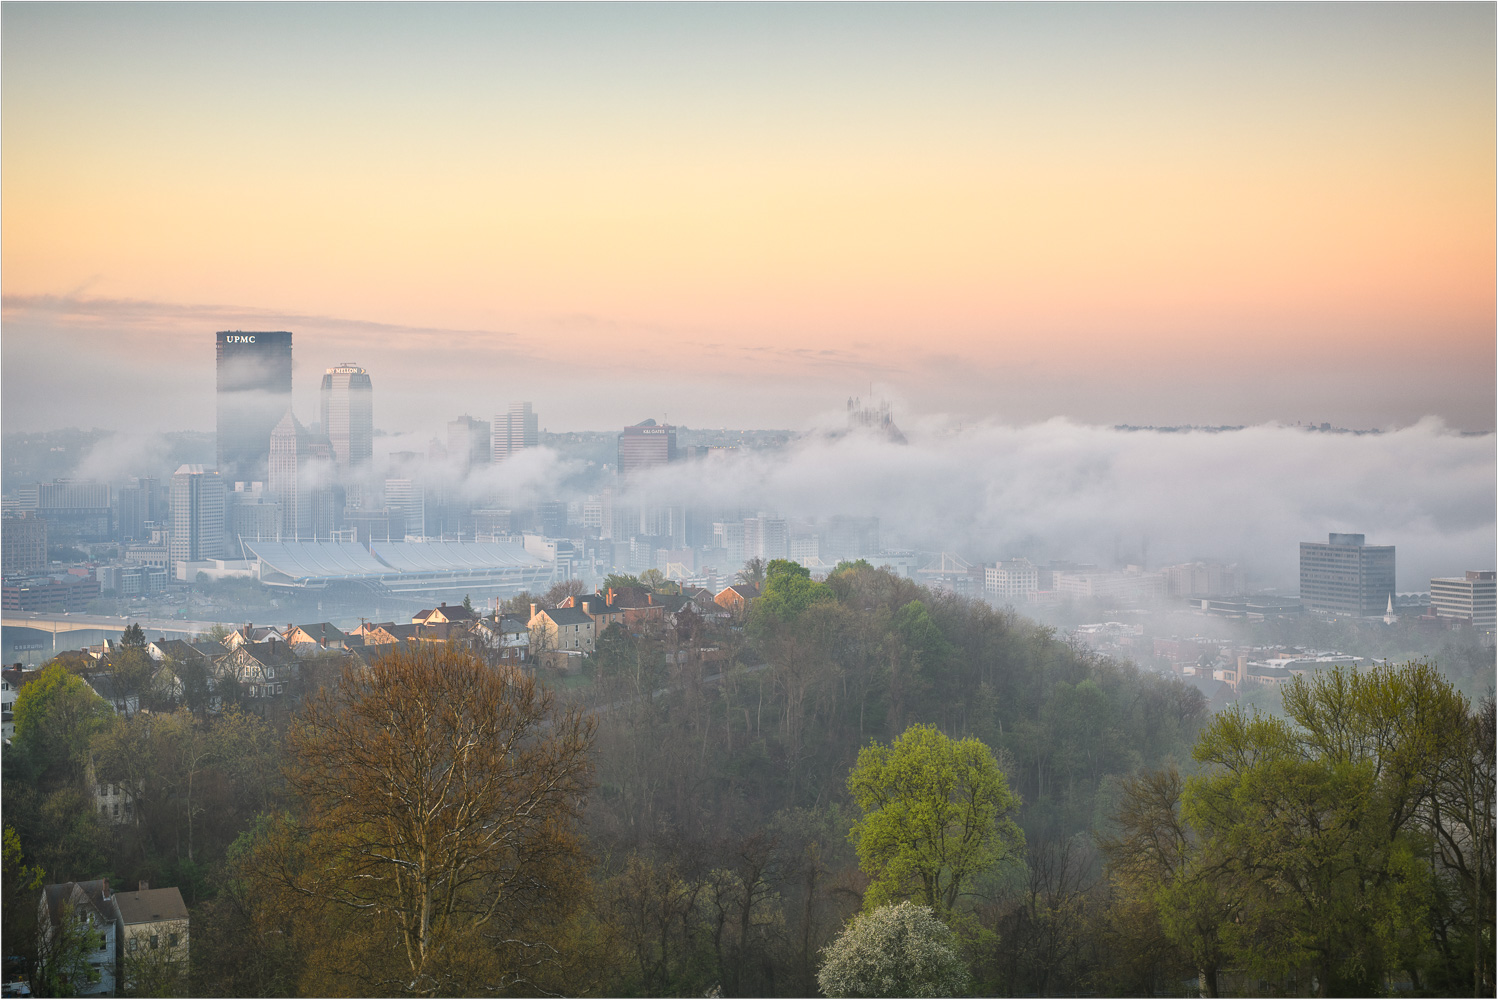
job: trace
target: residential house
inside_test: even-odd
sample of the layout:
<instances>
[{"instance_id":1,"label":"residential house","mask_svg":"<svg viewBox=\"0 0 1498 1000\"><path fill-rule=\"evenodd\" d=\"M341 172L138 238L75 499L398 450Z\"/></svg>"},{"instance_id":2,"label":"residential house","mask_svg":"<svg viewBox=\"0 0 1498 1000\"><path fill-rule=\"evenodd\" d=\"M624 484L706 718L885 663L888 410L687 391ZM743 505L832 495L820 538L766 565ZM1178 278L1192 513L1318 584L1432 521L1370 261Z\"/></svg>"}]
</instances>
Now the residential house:
<instances>
[{"instance_id":1,"label":"residential house","mask_svg":"<svg viewBox=\"0 0 1498 1000\"><path fill-rule=\"evenodd\" d=\"M724 588L714 598L715 604L734 615L740 615L746 612L749 605L760 596L758 587L751 584L735 584Z\"/></svg>"},{"instance_id":2,"label":"residential house","mask_svg":"<svg viewBox=\"0 0 1498 1000\"><path fill-rule=\"evenodd\" d=\"M348 644L348 636L341 630L327 622L322 622L304 625L288 625L283 635L286 641L297 655L302 656L313 655L330 649L337 650L345 649Z\"/></svg>"},{"instance_id":3,"label":"residential house","mask_svg":"<svg viewBox=\"0 0 1498 1000\"><path fill-rule=\"evenodd\" d=\"M470 628L471 633L497 663L518 665L527 662L530 642L529 630L523 622L513 617L503 616L496 618L479 618Z\"/></svg>"},{"instance_id":4,"label":"residential house","mask_svg":"<svg viewBox=\"0 0 1498 1000\"><path fill-rule=\"evenodd\" d=\"M114 899L118 920L118 932L121 978L126 989L131 988L132 968L142 964L181 963L184 970L189 957L189 914L177 887L150 889L143 883L138 891L116 893Z\"/></svg>"},{"instance_id":5,"label":"residential house","mask_svg":"<svg viewBox=\"0 0 1498 1000\"><path fill-rule=\"evenodd\" d=\"M412 618L412 623L424 625L447 624L470 624L478 620L479 616L471 610L462 605L450 606L444 602L436 608L423 610Z\"/></svg>"},{"instance_id":6,"label":"residential house","mask_svg":"<svg viewBox=\"0 0 1498 1000\"><path fill-rule=\"evenodd\" d=\"M585 654L593 653L596 631L592 617L579 608L540 609L533 603L531 619L528 623L531 639L531 649L537 651L579 651Z\"/></svg>"},{"instance_id":7,"label":"residential house","mask_svg":"<svg viewBox=\"0 0 1498 1000\"><path fill-rule=\"evenodd\" d=\"M228 649L233 650L244 644L264 642L271 639L284 639L283 635L274 628L266 627L257 628L251 623L230 632L225 638L223 643Z\"/></svg>"},{"instance_id":8,"label":"residential house","mask_svg":"<svg viewBox=\"0 0 1498 1000\"><path fill-rule=\"evenodd\" d=\"M242 642L234 646L229 655L220 661L218 667L220 675L234 678L243 686L245 695L252 699L274 697L284 694L287 684L298 676L299 659L290 645L275 636L260 642Z\"/></svg>"},{"instance_id":9,"label":"residential house","mask_svg":"<svg viewBox=\"0 0 1498 1000\"><path fill-rule=\"evenodd\" d=\"M88 952L88 962L96 975L94 983L67 983L67 994L82 996L111 996L116 990L117 909L106 879L83 882L69 882L44 886L38 906L39 950L44 956L53 948L61 946L67 934L97 934L94 945Z\"/></svg>"}]
</instances>

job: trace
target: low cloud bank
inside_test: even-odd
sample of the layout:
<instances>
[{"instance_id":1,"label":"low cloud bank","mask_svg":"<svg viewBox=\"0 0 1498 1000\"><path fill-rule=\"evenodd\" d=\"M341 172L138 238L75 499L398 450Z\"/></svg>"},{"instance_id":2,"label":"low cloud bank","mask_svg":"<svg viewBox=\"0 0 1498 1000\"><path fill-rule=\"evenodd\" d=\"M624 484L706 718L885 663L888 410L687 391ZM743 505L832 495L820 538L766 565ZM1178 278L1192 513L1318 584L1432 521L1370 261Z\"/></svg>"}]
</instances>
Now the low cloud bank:
<instances>
[{"instance_id":1,"label":"low cloud bank","mask_svg":"<svg viewBox=\"0 0 1498 1000\"><path fill-rule=\"evenodd\" d=\"M975 424L958 427L933 419L906 429L910 444L898 445L872 434L809 437L778 453L746 453L658 470L641 490L698 504L770 510L789 517L878 515L887 544L953 551L984 562L1016 555L1113 565L1138 561L1154 566L1197 558L1237 561L1262 585L1298 586L1298 542L1324 540L1328 531L1360 532L1372 543L1398 546L1398 587L1403 591L1427 590L1429 577L1495 566L1495 504L1495 436L1459 434L1432 417L1400 431L1361 435L1317 432L1268 424L1224 432L1122 431L1058 419L1026 426Z\"/></svg>"}]
</instances>

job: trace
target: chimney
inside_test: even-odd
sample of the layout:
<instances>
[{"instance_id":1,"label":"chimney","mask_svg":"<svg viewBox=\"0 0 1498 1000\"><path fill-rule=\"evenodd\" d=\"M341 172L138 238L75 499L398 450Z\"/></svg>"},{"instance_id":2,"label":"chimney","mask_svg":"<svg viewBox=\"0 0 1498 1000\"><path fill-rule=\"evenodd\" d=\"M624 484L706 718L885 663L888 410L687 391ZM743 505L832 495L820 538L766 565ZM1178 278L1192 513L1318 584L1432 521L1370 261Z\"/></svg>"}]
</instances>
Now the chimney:
<instances>
[{"instance_id":1,"label":"chimney","mask_svg":"<svg viewBox=\"0 0 1498 1000\"><path fill-rule=\"evenodd\" d=\"M530 606L531 614L531 618L537 617L538 611L538 605L533 602Z\"/></svg>"},{"instance_id":2,"label":"chimney","mask_svg":"<svg viewBox=\"0 0 1498 1000\"><path fill-rule=\"evenodd\" d=\"M614 590L611 586L607 591L606 596L606 605L611 606L614 604Z\"/></svg>"},{"instance_id":3,"label":"chimney","mask_svg":"<svg viewBox=\"0 0 1498 1000\"><path fill-rule=\"evenodd\" d=\"M653 605L653 592L647 591L647 605Z\"/></svg>"}]
</instances>

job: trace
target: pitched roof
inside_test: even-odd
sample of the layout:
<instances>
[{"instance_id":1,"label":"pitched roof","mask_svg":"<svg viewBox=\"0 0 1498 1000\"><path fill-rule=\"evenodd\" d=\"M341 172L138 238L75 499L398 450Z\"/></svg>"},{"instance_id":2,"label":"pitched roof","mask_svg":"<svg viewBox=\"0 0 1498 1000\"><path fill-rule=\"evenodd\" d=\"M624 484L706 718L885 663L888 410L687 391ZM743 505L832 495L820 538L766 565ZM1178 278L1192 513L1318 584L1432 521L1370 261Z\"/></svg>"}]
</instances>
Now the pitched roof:
<instances>
[{"instance_id":1,"label":"pitched roof","mask_svg":"<svg viewBox=\"0 0 1498 1000\"><path fill-rule=\"evenodd\" d=\"M163 921L187 920L189 915L178 887L115 893L114 899L123 923L127 925Z\"/></svg>"},{"instance_id":2,"label":"pitched roof","mask_svg":"<svg viewBox=\"0 0 1498 1000\"><path fill-rule=\"evenodd\" d=\"M569 608L555 608L551 609L541 609L538 614L547 616L556 626L592 624L593 618L585 612L579 609Z\"/></svg>"},{"instance_id":3,"label":"pitched roof","mask_svg":"<svg viewBox=\"0 0 1498 1000\"><path fill-rule=\"evenodd\" d=\"M43 897L49 918L55 926L61 918L64 905L71 904L74 908L75 916L92 909L102 923L113 923L114 914L110 905L107 881L101 879L82 882L69 882L44 886Z\"/></svg>"},{"instance_id":4,"label":"pitched roof","mask_svg":"<svg viewBox=\"0 0 1498 1000\"><path fill-rule=\"evenodd\" d=\"M296 627L316 641L326 640L330 642L340 642L345 640L346 634L341 630L327 622L310 623L296 626Z\"/></svg>"}]
</instances>

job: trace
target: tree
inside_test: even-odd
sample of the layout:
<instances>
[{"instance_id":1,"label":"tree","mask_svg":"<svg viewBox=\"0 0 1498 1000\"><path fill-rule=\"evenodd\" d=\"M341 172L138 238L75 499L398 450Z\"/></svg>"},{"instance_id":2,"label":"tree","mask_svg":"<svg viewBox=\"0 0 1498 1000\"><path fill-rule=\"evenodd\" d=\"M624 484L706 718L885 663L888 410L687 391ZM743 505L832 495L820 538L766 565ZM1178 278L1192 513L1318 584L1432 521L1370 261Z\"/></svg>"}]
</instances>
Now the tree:
<instances>
[{"instance_id":1,"label":"tree","mask_svg":"<svg viewBox=\"0 0 1498 1000\"><path fill-rule=\"evenodd\" d=\"M15 743L36 770L38 777L50 784L81 780L89 738L109 724L113 714L111 707L80 678L55 663L42 671L40 675L22 688L14 705Z\"/></svg>"},{"instance_id":2,"label":"tree","mask_svg":"<svg viewBox=\"0 0 1498 1000\"><path fill-rule=\"evenodd\" d=\"M123 632L120 645L125 648L145 649L146 641L144 631L139 623L131 623Z\"/></svg>"},{"instance_id":3,"label":"tree","mask_svg":"<svg viewBox=\"0 0 1498 1000\"><path fill-rule=\"evenodd\" d=\"M470 596L471 595L465 594L462 604L465 610L471 613L473 611L473 607Z\"/></svg>"},{"instance_id":4,"label":"tree","mask_svg":"<svg viewBox=\"0 0 1498 1000\"><path fill-rule=\"evenodd\" d=\"M827 584L812 581L808 569L796 563L778 559L770 562L764 571L761 597L752 604L751 619L760 632L776 623L793 621L814 603L836 601L836 595Z\"/></svg>"},{"instance_id":5,"label":"tree","mask_svg":"<svg viewBox=\"0 0 1498 1000\"><path fill-rule=\"evenodd\" d=\"M1012 818L1020 805L990 749L974 737L953 741L933 726L912 725L888 747L875 743L861 751L848 779L848 788L863 814L850 833L864 870L873 880L865 896L866 909L913 895L939 914L951 914L962 895L978 876L1020 856L1025 837Z\"/></svg>"},{"instance_id":6,"label":"tree","mask_svg":"<svg viewBox=\"0 0 1498 1000\"><path fill-rule=\"evenodd\" d=\"M500 610L503 615L512 616L528 622L531 616L531 605L538 601L529 591L522 591L503 602L500 606Z\"/></svg>"},{"instance_id":7,"label":"tree","mask_svg":"<svg viewBox=\"0 0 1498 1000\"><path fill-rule=\"evenodd\" d=\"M0 909L0 915L3 919L3 933L8 953L30 955L34 950L37 909L37 894L44 884L44 872L39 866L25 864L20 838L15 828L8 825L3 828L3 875L0 879L0 889L3 893L3 905Z\"/></svg>"},{"instance_id":8,"label":"tree","mask_svg":"<svg viewBox=\"0 0 1498 1000\"><path fill-rule=\"evenodd\" d=\"M1321 995L1373 992L1394 969L1417 971L1427 961L1438 876L1432 867L1431 826L1442 783L1441 770L1471 756L1465 747L1467 703L1426 663L1362 671L1337 669L1294 678L1282 688L1287 719L1262 717L1236 708L1218 714L1199 738L1192 756L1208 767L1185 787L1182 815L1202 840L1197 850L1208 858L1216 882L1233 890L1234 916L1220 928L1227 952L1243 968L1281 981L1313 976ZM1464 910L1456 914L1458 926L1491 920Z\"/></svg>"},{"instance_id":9,"label":"tree","mask_svg":"<svg viewBox=\"0 0 1498 1000\"><path fill-rule=\"evenodd\" d=\"M629 589L640 589L646 586L638 576L613 573L606 576L602 587L605 592L609 590L619 591Z\"/></svg>"},{"instance_id":10,"label":"tree","mask_svg":"<svg viewBox=\"0 0 1498 1000\"><path fill-rule=\"evenodd\" d=\"M91 960L104 945L105 936L93 926L93 920L79 918L71 902L63 902L54 922L48 916L49 926L44 927L39 939L36 981L41 995L59 997L78 995L85 986L99 983L100 970Z\"/></svg>"},{"instance_id":11,"label":"tree","mask_svg":"<svg viewBox=\"0 0 1498 1000\"><path fill-rule=\"evenodd\" d=\"M955 935L929 908L906 902L881 907L854 917L842 934L824 950L825 959L816 979L827 997L939 997L965 994L969 981L967 969L959 955Z\"/></svg>"},{"instance_id":12,"label":"tree","mask_svg":"<svg viewBox=\"0 0 1498 1000\"><path fill-rule=\"evenodd\" d=\"M566 599L583 595L585 588L582 580L574 577L554 583L540 601L541 605L548 608L561 606Z\"/></svg>"},{"instance_id":13,"label":"tree","mask_svg":"<svg viewBox=\"0 0 1498 1000\"><path fill-rule=\"evenodd\" d=\"M353 949L392 964L353 970L371 986L421 995L485 992L516 987L549 950L546 936L573 904L584 861L576 827L591 775L589 752L594 725L575 708L563 709L529 677L516 678L491 669L464 648L434 644L381 658L368 668L348 667L333 690L320 691L288 735L293 759L287 777L301 800L307 863L291 881L296 891L352 916L366 947Z\"/></svg>"},{"instance_id":14,"label":"tree","mask_svg":"<svg viewBox=\"0 0 1498 1000\"><path fill-rule=\"evenodd\" d=\"M766 575L766 561L760 557L753 557L745 562L742 569L736 575L737 583L758 587L765 582Z\"/></svg>"}]
</instances>

